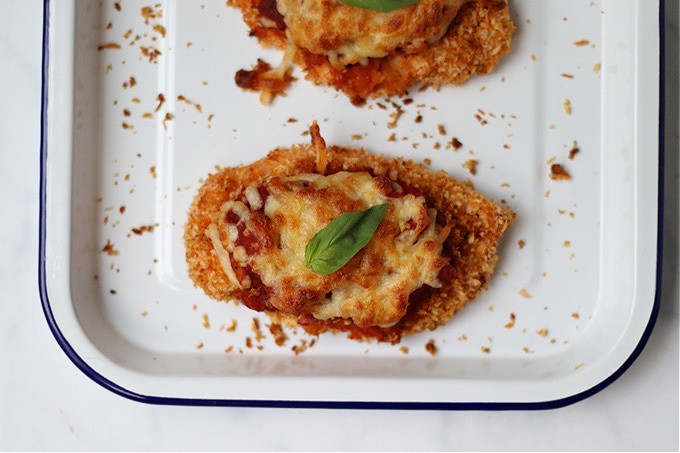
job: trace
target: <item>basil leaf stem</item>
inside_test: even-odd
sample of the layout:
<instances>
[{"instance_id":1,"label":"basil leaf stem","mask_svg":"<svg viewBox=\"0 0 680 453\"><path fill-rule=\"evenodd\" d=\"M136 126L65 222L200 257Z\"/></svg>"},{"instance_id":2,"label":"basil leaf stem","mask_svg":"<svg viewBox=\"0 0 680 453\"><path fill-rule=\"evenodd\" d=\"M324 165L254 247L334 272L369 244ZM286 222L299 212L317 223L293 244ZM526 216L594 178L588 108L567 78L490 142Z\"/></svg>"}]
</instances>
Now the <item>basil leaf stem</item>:
<instances>
[{"instance_id":1,"label":"basil leaf stem","mask_svg":"<svg viewBox=\"0 0 680 453\"><path fill-rule=\"evenodd\" d=\"M419 0L340 0L344 5L383 12L385 13L417 3Z\"/></svg>"},{"instance_id":2,"label":"basil leaf stem","mask_svg":"<svg viewBox=\"0 0 680 453\"><path fill-rule=\"evenodd\" d=\"M305 247L305 266L315 272L321 274L329 274L341 268L359 251L366 246L374 234L388 209L388 203L384 203L359 212L344 213L332 221L325 227L315 234Z\"/></svg>"}]
</instances>

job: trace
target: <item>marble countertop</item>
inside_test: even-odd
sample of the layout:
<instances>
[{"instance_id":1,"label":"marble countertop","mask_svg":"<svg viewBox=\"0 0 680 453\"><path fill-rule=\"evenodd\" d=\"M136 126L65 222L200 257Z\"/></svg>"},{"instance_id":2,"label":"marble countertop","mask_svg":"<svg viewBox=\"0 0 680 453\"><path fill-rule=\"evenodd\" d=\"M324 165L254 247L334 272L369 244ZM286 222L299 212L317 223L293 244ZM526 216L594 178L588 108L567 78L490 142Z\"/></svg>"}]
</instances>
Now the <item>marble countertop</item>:
<instances>
[{"instance_id":1,"label":"marble countertop","mask_svg":"<svg viewBox=\"0 0 680 453\"><path fill-rule=\"evenodd\" d=\"M678 450L678 279L679 132L678 109L678 2L666 1L666 125L664 255L660 310L656 326L642 354L620 378L593 396L564 408L535 411L428 411L297 409L153 406L132 401L113 394L89 379L70 362L54 339L43 317L38 289L38 233L42 2L37 0L0 2L0 116L0 204L6 221L0 222L0 236L6 240L0 258L0 450L483 450Z\"/></svg>"}]
</instances>

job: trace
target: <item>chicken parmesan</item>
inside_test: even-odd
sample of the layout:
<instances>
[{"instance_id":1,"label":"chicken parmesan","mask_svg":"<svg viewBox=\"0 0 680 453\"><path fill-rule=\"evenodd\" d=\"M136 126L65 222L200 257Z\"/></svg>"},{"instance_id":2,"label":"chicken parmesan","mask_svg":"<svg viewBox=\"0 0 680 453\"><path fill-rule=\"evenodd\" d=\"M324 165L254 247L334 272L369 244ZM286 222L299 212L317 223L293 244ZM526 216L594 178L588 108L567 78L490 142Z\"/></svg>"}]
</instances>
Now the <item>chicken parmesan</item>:
<instances>
[{"instance_id":1,"label":"chicken parmesan","mask_svg":"<svg viewBox=\"0 0 680 453\"><path fill-rule=\"evenodd\" d=\"M488 74L511 49L511 39L515 29L510 17L507 0L420 0L411 5L384 12L349 6L338 0L227 0L228 4L240 9L252 35L265 47L277 48L285 51L282 61L274 67L259 58L254 68L237 71L234 79L239 87L261 93L261 102L267 104L277 95L282 94L293 79L291 75L292 64L298 65L309 80L318 85L328 85L344 92L355 105L362 105L367 99L385 96L401 96L414 85L439 87L443 85L462 84L474 74Z\"/></svg>"},{"instance_id":2,"label":"chicken parmesan","mask_svg":"<svg viewBox=\"0 0 680 453\"><path fill-rule=\"evenodd\" d=\"M326 145L315 122L311 128L312 144L275 149L265 157L247 166L224 168L209 176L201 187L190 208L184 234L189 276L211 298L239 303L255 311L266 312L275 322L302 327L313 336L328 331L345 331L353 339L398 343L404 335L437 328L485 289L498 259L496 248L505 230L513 223L515 215L508 207L489 201L468 185L453 180L445 172L434 172L415 162L370 154L366 150ZM322 271L309 264L310 244L325 233L327 242L337 241L335 250L324 249L317 259L332 261L340 255L347 255L341 264ZM375 228L367 235L359 232L364 214L374 216ZM348 256L346 251L357 236L365 236L365 244ZM348 215L358 216L356 220L341 222ZM342 225L331 229L339 219Z\"/></svg>"}]
</instances>

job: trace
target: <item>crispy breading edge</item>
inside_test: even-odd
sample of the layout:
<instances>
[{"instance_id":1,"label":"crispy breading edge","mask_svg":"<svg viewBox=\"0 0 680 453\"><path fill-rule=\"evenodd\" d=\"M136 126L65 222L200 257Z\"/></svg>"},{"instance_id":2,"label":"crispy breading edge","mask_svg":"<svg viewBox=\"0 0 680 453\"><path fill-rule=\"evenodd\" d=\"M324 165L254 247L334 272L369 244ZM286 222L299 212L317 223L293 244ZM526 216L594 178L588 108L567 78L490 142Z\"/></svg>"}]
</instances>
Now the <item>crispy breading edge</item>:
<instances>
[{"instance_id":1,"label":"crispy breading edge","mask_svg":"<svg viewBox=\"0 0 680 453\"><path fill-rule=\"evenodd\" d=\"M388 158L382 155L371 154L362 149L330 146L327 175L341 170L354 171L368 170L374 173L396 178L419 187L423 192L429 204L437 209L439 223L452 225L452 231L445 244L447 254L451 256L455 272L454 278L440 289L432 289L420 302L412 304L406 316L395 326L388 329L374 328L358 329L344 322L319 322L303 327L312 334L319 334L325 331L349 331L351 339L376 339L398 344L402 336L432 329L447 322L461 309L487 287L497 261L496 248L504 232L514 221L515 215L509 208L486 199L469 185L452 179L444 171L434 172L423 165L409 160ZM222 271L211 242L205 235L205 230L210 223L215 221L220 207L225 201L240 197L241 192L248 184L260 184L271 176L283 176L315 171L316 152L311 145L295 145L290 148L277 148L263 158L248 166L225 168L209 175L192 202L185 227L184 238L189 276L211 298L224 301L233 300L234 287ZM295 325L295 317L277 314L271 314L274 321Z\"/></svg>"}]
</instances>

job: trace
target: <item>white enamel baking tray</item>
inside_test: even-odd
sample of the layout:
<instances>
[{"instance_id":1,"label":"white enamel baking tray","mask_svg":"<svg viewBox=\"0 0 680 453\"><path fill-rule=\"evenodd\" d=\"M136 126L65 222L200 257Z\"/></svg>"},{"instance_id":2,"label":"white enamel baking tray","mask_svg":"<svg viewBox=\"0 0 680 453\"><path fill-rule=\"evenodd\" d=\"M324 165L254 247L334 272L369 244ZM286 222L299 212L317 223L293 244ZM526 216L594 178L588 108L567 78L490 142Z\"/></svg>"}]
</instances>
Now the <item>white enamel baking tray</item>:
<instances>
[{"instance_id":1,"label":"white enamel baking tray","mask_svg":"<svg viewBox=\"0 0 680 453\"><path fill-rule=\"evenodd\" d=\"M239 15L222 0L138 2L51 0L45 6L40 255L40 290L47 321L61 347L77 367L102 386L131 399L162 404L425 408L546 408L564 405L592 395L624 372L643 347L655 321L659 247L660 7L658 2L602 0L541 1L515 0L510 5L517 28L512 50L490 76L475 77L463 86L412 92L405 98L379 99L358 109L336 90L311 85L300 72L289 92L267 107L234 85L233 74L262 58L275 66L282 53L262 50L249 34ZM285 345L276 345L266 318L241 306L210 301L187 277L181 239L186 210L202 179L217 167L251 163L273 148L307 141L306 129L316 119L327 142L423 161L473 185L486 196L511 206L518 218L499 246L501 259L488 290L447 325L391 345L353 342L338 334L313 337L289 329ZM549 169L557 162L571 174L570 180L552 180ZM477 162L474 176L463 165L471 159ZM456 151L450 144L455 137L464 145ZM425 348L433 340L436 354Z\"/></svg>"}]
</instances>

